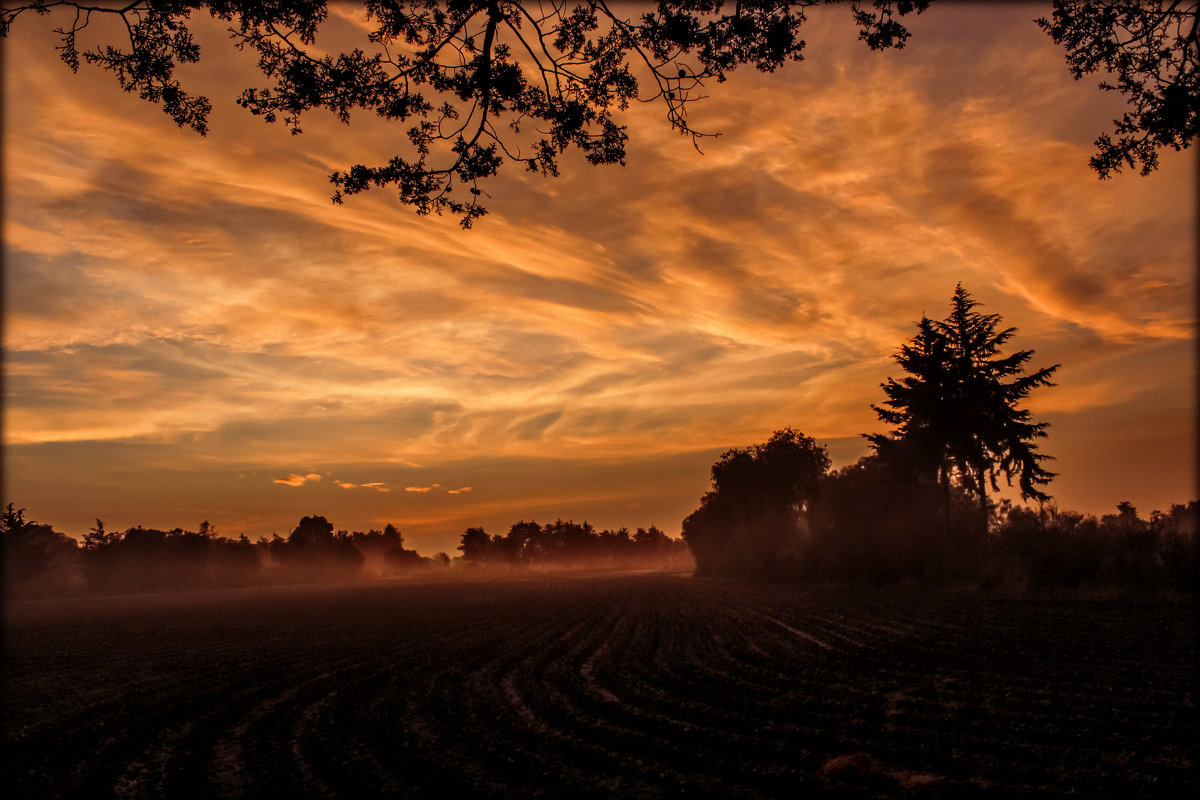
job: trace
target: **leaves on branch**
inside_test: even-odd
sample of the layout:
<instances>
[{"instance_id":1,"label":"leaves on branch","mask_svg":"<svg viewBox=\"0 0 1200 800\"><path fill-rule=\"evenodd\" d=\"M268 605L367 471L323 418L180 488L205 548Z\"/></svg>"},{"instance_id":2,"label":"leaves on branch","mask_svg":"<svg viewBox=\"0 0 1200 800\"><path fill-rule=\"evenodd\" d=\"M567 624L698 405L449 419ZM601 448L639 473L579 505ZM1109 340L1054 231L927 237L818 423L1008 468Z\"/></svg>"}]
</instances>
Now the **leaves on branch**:
<instances>
[{"instance_id":1,"label":"leaves on branch","mask_svg":"<svg viewBox=\"0 0 1200 800\"><path fill-rule=\"evenodd\" d=\"M1110 76L1099 84L1100 88L1125 95L1133 109L1114 121L1115 139L1106 132L1095 141L1098 152L1089 162L1103 178L1140 164L1140 173L1145 177L1157 167L1159 148L1186 149L1200 132L1200 88L1197 77L1200 66L1200 40L1198 36L1200 2L1187 3L1176 0L1142 3L1087 0L1055 0L1052 19L1039 18L1036 23L1067 51L1067 63L1075 79L1100 71Z\"/></svg>"}]
</instances>

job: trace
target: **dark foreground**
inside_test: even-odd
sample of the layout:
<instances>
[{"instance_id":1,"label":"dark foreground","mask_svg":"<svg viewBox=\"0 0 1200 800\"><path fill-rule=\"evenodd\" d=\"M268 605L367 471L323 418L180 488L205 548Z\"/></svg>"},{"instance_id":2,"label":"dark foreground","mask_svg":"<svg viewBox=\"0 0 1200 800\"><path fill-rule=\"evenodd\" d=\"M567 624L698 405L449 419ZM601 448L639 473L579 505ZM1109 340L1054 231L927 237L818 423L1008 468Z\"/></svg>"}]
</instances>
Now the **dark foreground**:
<instances>
[{"instance_id":1,"label":"dark foreground","mask_svg":"<svg viewBox=\"0 0 1200 800\"><path fill-rule=\"evenodd\" d=\"M1195 606L1187 604L1031 599L737 586L669 575L260 590L13 604L6 609L4 681L5 769L9 797L558 796L636 796L791 797L812 792L848 796L939 797L1073 794L1084 797L1188 796L1197 784Z\"/></svg>"}]
</instances>

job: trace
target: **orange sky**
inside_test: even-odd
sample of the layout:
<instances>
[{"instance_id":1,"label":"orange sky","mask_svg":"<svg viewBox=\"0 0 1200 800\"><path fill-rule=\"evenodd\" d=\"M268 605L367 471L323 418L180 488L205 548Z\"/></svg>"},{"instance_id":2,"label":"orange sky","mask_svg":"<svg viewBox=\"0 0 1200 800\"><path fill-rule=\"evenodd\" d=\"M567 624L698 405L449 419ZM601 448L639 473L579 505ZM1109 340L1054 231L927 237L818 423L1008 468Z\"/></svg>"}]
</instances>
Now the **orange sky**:
<instances>
[{"instance_id":1,"label":"orange sky","mask_svg":"<svg viewBox=\"0 0 1200 800\"><path fill-rule=\"evenodd\" d=\"M100 516L108 528L216 525L220 533L287 534L302 514L321 513L346 530L396 524L421 552L453 551L468 524L500 532L519 519L587 518L601 528L656 524L673 535L707 488L709 464L727 447L751 445L790 425L828 444L836 466L868 452L858 434L882 430L869 406L883 399L879 383L899 373L890 357L923 313L943 317L956 282L1019 331L1015 345L1036 350L1031 367L1060 363L1057 388L1036 391L1029 406L1052 428L1041 449L1057 458L1052 492L1062 507L1100 513L1127 499L1144 513L1195 497L1196 196L1194 151L1164 153L1156 175L1099 181L1086 165L1095 138L1123 108L1089 81L1071 81L1061 51L1031 23L1041 5L934 6L915 22L908 49L878 54L857 42L848 7L819 8L807 24L808 58L771 75L740 71L692 112L697 127L723 132L699 154L650 106L630 110L628 167L591 167L569 155L557 180L506 170L488 185L490 214L464 233L451 218L419 218L383 190L330 205L328 172L389 157L398 132L366 118L349 126L311 115L299 137L247 115L232 99L254 81L252 58L234 52L208 20L193 20L205 57L180 77L215 101L207 139L176 128L165 115L85 65L75 77L53 54L55 19L20 18L4 47L4 500L76 536ZM332 36L350 36L352 24L337 18Z\"/></svg>"}]
</instances>

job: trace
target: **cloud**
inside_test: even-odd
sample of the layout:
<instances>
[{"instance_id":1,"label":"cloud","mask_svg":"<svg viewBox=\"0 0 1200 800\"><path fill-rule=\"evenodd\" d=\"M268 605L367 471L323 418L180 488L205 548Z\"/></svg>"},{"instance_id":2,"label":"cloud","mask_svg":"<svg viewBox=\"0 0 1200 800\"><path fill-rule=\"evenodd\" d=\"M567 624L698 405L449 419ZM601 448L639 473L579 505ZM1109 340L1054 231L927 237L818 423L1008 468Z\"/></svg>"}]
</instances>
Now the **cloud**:
<instances>
[{"instance_id":1,"label":"cloud","mask_svg":"<svg viewBox=\"0 0 1200 800\"><path fill-rule=\"evenodd\" d=\"M305 475L301 475L292 473L282 478L273 480L273 483L297 487L301 486L309 482L317 482L321 480L322 476L316 473L310 473Z\"/></svg>"},{"instance_id":2,"label":"cloud","mask_svg":"<svg viewBox=\"0 0 1200 800\"><path fill-rule=\"evenodd\" d=\"M465 493L472 491L470 486L457 489L447 489L438 483L433 483L427 486L409 486L405 488L406 492L425 494L432 492L455 494Z\"/></svg>"},{"instance_id":3,"label":"cloud","mask_svg":"<svg viewBox=\"0 0 1200 800\"><path fill-rule=\"evenodd\" d=\"M376 482L356 484L335 479L334 483L341 488L348 489L362 488L363 489L371 489L380 492L390 492L390 489L385 482Z\"/></svg>"},{"instance_id":4,"label":"cloud","mask_svg":"<svg viewBox=\"0 0 1200 800\"><path fill-rule=\"evenodd\" d=\"M524 441L540 439L546 430L562 417L563 412L558 410L543 413L529 419L523 420L509 427L511 432L517 439Z\"/></svg>"}]
</instances>

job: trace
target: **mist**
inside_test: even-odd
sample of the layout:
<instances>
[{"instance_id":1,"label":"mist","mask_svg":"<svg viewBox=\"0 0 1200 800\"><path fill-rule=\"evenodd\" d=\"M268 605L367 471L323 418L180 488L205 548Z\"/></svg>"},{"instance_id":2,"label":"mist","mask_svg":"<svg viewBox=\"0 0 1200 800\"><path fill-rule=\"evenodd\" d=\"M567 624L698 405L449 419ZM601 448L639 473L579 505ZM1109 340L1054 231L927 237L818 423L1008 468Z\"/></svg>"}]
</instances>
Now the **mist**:
<instances>
[{"instance_id":1,"label":"mist","mask_svg":"<svg viewBox=\"0 0 1200 800\"><path fill-rule=\"evenodd\" d=\"M515 523L505 535L490 535L481 528L467 528L456 554L440 552L427 556L405 546L404 536L395 525L364 531L337 530L323 515L304 516L288 536L261 537L254 541L243 534L233 538L221 535L205 520L195 530L134 527L121 531L108 531L99 519L81 543L46 524L24 520L24 512L10 505L5 513L4 595L11 600L92 594L112 595L328 583L384 581L396 579L495 578L555 572L691 572L695 564L683 540L669 537L656 527L597 531L590 523L557 520L544 526L531 521Z\"/></svg>"}]
</instances>

